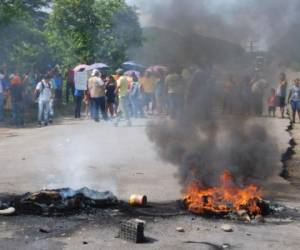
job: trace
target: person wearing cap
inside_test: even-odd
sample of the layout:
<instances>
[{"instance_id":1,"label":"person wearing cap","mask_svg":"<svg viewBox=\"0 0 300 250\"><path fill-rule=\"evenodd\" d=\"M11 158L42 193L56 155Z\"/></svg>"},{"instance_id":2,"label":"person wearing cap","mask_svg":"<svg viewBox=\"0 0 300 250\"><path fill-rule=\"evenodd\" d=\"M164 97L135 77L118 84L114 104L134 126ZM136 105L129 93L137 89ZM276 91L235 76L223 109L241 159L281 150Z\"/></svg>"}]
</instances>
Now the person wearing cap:
<instances>
[{"instance_id":1,"label":"person wearing cap","mask_svg":"<svg viewBox=\"0 0 300 250\"><path fill-rule=\"evenodd\" d=\"M129 84L128 80L126 76L124 76L124 73L122 69L120 69L116 71L116 74L118 78L117 82L117 86L116 93L120 94L119 95L119 111L116 119L115 126L119 126L118 125L121 119L122 115L124 115L124 116L127 121L127 125L130 126L131 126L131 122L129 114L129 107L130 103L129 96Z\"/></svg>"},{"instance_id":2,"label":"person wearing cap","mask_svg":"<svg viewBox=\"0 0 300 250\"><path fill-rule=\"evenodd\" d=\"M92 71L92 74L88 81L88 89L90 94L91 102L91 113L92 119L93 119L97 122L99 122L99 109L101 109L101 112L104 120L107 120L106 108L105 93L105 85L102 79L101 78L101 73L96 69Z\"/></svg>"},{"instance_id":3,"label":"person wearing cap","mask_svg":"<svg viewBox=\"0 0 300 250\"><path fill-rule=\"evenodd\" d=\"M37 85L34 94L37 100L38 104L38 124L42 126L42 122L44 122L44 125L47 126L49 121L49 117L50 103L53 96L51 82L50 84L51 77L50 75L46 75Z\"/></svg>"}]
</instances>

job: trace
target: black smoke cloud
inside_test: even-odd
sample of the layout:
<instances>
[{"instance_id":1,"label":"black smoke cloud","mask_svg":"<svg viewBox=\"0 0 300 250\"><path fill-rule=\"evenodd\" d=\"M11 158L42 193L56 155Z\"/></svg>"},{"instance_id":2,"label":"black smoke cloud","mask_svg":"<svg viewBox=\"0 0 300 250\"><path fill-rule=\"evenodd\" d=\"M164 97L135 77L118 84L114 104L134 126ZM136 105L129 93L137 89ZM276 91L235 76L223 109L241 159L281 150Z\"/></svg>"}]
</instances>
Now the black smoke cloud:
<instances>
[{"instance_id":1,"label":"black smoke cloud","mask_svg":"<svg viewBox=\"0 0 300 250\"><path fill-rule=\"evenodd\" d=\"M179 167L178 177L183 187L195 180L199 181L204 187L210 187L218 184L219 176L226 170L230 170L238 183L242 185L255 181L257 182L264 181L269 177L274 175L278 170L279 154L276 142L267 132L265 125L255 118L245 114L247 107L243 107L247 102L251 107L253 104L251 95L238 96L238 99L231 99L231 104L234 110L232 113L222 109L225 99L228 98L223 90L218 84L210 72L199 70L195 72L187 90L185 104L181 109L180 116L172 120L168 119L161 121L153 122L149 124L147 130L150 140L155 143L158 152L162 159ZM242 93L236 89L232 89L238 93Z\"/></svg>"},{"instance_id":2,"label":"black smoke cloud","mask_svg":"<svg viewBox=\"0 0 300 250\"><path fill-rule=\"evenodd\" d=\"M220 174L229 169L240 184L246 184L251 180L263 181L278 172L279 153L276 142L267 131L267 126L250 114L249 110L257 104L257 99L251 91L250 81L240 69L230 73L238 75L239 80L231 88L229 93L224 90L224 77L219 83L217 70L212 67L206 68L199 64L202 69L197 70L189 82L182 81L184 92L179 94L184 103L179 109L180 115L175 119L169 119L153 122L148 126L147 131L150 140L154 142L161 158L179 167L178 178L184 187L193 180L199 180L205 187L216 185ZM243 1L231 0L207 0L197 1L167 0L165 1L144 1L142 6L148 15L147 24L161 27L185 35L183 45L185 53L179 50L173 50L175 63L179 65L189 65L188 60L199 51L203 50L210 51L206 48L202 48L200 42L198 48L190 46L196 34L211 36L241 44L249 39L257 38L267 49L276 38L283 35L288 26L297 21L298 18L296 14L300 7L299 1L293 0L286 1L276 0L247 0ZM225 102L230 102L231 110L224 109ZM217 50L212 43L209 47L211 51ZM193 59L190 65L196 64L197 60ZM223 65L224 70L229 65Z\"/></svg>"},{"instance_id":3,"label":"black smoke cloud","mask_svg":"<svg viewBox=\"0 0 300 250\"><path fill-rule=\"evenodd\" d=\"M254 40L259 48L265 50L271 47L274 43L282 38L293 24L300 23L300 17L298 14L300 10L300 2L297 0L288 0L284 1L280 0L242 0L169 0L159 1L137 0L131 2L140 8L142 24L146 26L156 26L170 29L177 32L186 33L192 31L202 35L221 39L240 44L245 47L249 42L249 40Z\"/></svg>"}]
</instances>

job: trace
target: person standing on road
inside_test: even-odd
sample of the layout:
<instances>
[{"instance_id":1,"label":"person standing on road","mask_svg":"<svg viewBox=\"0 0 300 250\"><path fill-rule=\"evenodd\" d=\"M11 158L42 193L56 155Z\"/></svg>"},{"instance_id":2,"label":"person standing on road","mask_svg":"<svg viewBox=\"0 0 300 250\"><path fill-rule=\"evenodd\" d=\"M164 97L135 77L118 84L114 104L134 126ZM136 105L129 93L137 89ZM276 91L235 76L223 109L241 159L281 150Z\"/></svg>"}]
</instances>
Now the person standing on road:
<instances>
[{"instance_id":1,"label":"person standing on road","mask_svg":"<svg viewBox=\"0 0 300 250\"><path fill-rule=\"evenodd\" d=\"M75 91L74 73L74 70L71 68L67 71L66 76L66 104L70 103L69 102L69 99L70 93L73 95Z\"/></svg>"},{"instance_id":2,"label":"person standing on road","mask_svg":"<svg viewBox=\"0 0 300 250\"><path fill-rule=\"evenodd\" d=\"M268 115L274 117L275 117L276 103L276 90L273 88L272 87L270 94L270 95L267 100L268 110Z\"/></svg>"},{"instance_id":3,"label":"person standing on road","mask_svg":"<svg viewBox=\"0 0 300 250\"><path fill-rule=\"evenodd\" d=\"M20 77L17 73L14 73L14 74L10 76L10 83L11 81L10 91L12 103L12 114L13 124L18 127L20 126L24 126L24 95L25 89Z\"/></svg>"},{"instance_id":4,"label":"person standing on road","mask_svg":"<svg viewBox=\"0 0 300 250\"><path fill-rule=\"evenodd\" d=\"M4 122L4 104L5 92L7 91L8 87L6 84L5 75L4 71L2 69L0 72L0 123Z\"/></svg>"},{"instance_id":5,"label":"person standing on road","mask_svg":"<svg viewBox=\"0 0 300 250\"><path fill-rule=\"evenodd\" d=\"M144 105L146 108L146 112L150 115L152 115L154 111L155 107L155 97L154 93L155 89L155 84L157 80L153 72L146 71L140 78L140 84L142 85L144 94Z\"/></svg>"},{"instance_id":6,"label":"person standing on road","mask_svg":"<svg viewBox=\"0 0 300 250\"><path fill-rule=\"evenodd\" d=\"M53 74L53 83L55 95L54 100L56 107L60 107L62 100L62 94L63 78L61 74L58 66L57 65L54 69Z\"/></svg>"},{"instance_id":7,"label":"person standing on road","mask_svg":"<svg viewBox=\"0 0 300 250\"><path fill-rule=\"evenodd\" d=\"M129 84L128 80L126 76L124 76L124 73L122 69L118 69L116 73L118 78L117 82L117 86L116 93L118 92L119 94L119 109L116 120L115 125L117 127L123 115L127 121L127 125L130 126L131 126L131 122L129 114L129 108L130 104L129 97Z\"/></svg>"},{"instance_id":8,"label":"person standing on road","mask_svg":"<svg viewBox=\"0 0 300 250\"><path fill-rule=\"evenodd\" d=\"M107 76L106 92L107 104L107 112L108 110L112 118L115 114L115 109L116 93L116 89L117 87L116 82L113 76L111 74L108 78Z\"/></svg>"},{"instance_id":9,"label":"person standing on road","mask_svg":"<svg viewBox=\"0 0 300 250\"><path fill-rule=\"evenodd\" d=\"M143 117L144 117L144 111L143 109L141 88L138 77L137 77L135 73L133 73L132 76L132 83L130 87L129 97L130 99L132 110L132 112L133 116L137 118L138 116Z\"/></svg>"},{"instance_id":10,"label":"person standing on road","mask_svg":"<svg viewBox=\"0 0 300 250\"><path fill-rule=\"evenodd\" d=\"M276 90L276 95L277 107L281 108L280 109L281 118L283 119L284 117L284 112L286 104L286 99L287 89L288 83L286 79L286 75L283 71L280 75L279 79L279 83Z\"/></svg>"},{"instance_id":11,"label":"person standing on road","mask_svg":"<svg viewBox=\"0 0 300 250\"><path fill-rule=\"evenodd\" d=\"M52 98L52 86L50 82L52 76L46 75L45 78L40 81L37 85L34 94L37 100L38 104L38 124L41 125L43 121L45 126L48 126L49 116L50 102Z\"/></svg>"},{"instance_id":12,"label":"person standing on road","mask_svg":"<svg viewBox=\"0 0 300 250\"><path fill-rule=\"evenodd\" d=\"M75 97L75 116L76 120L77 118L81 118L81 106L84 95L84 90L79 90L75 88L74 99Z\"/></svg>"},{"instance_id":13,"label":"person standing on road","mask_svg":"<svg viewBox=\"0 0 300 250\"><path fill-rule=\"evenodd\" d=\"M91 100L91 104L92 112L91 116L94 121L99 122L99 109L101 109L101 112L104 120L107 120L106 108L105 97L105 85L102 79L101 78L101 73L97 70L93 70L91 78L88 81L88 89L90 94Z\"/></svg>"},{"instance_id":14,"label":"person standing on road","mask_svg":"<svg viewBox=\"0 0 300 250\"><path fill-rule=\"evenodd\" d=\"M158 115L162 115L165 109L165 81L164 83L165 73L162 71L158 71L157 74L158 78L156 83L155 86L155 96L156 110L158 114Z\"/></svg>"},{"instance_id":15,"label":"person standing on road","mask_svg":"<svg viewBox=\"0 0 300 250\"><path fill-rule=\"evenodd\" d=\"M170 118L174 119L178 118L180 113L182 104L181 101L181 95L180 97L181 91L181 79L179 75L174 71L174 72L168 75L165 80L167 94L168 96L168 113L170 117Z\"/></svg>"},{"instance_id":16,"label":"person standing on road","mask_svg":"<svg viewBox=\"0 0 300 250\"><path fill-rule=\"evenodd\" d=\"M292 110L292 122L295 123L296 116L296 112L298 113L299 121L300 119L300 79L296 79L295 78L294 83L289 93L288 100L289 104L290 103Z\"/></svg>"}]
</instances>

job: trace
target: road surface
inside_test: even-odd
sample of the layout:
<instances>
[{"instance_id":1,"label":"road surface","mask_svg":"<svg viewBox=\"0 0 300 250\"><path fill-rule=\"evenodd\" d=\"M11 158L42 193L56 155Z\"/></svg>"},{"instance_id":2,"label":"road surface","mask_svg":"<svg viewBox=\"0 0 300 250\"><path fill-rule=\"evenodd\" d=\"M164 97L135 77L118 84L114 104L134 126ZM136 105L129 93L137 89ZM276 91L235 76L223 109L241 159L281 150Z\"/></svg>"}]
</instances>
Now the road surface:
<instances>
[{"instance_id":1,"label":"road surface","mask_svg":"<svg viewBox=\"0 0 300 250\"><path fill-rule=\"evenodd\" d=\"M161 161L156 154L155 147L148 139L145 132L147 120L135 120L132 127L114 127L112 123L106 122L95 123L89 120L75 121L71 119L66 119L57 124L47 127L18 129L0 128L0 163L1 167L0 186L0 192L21 193L29 191L36 191L42 188L55 188L68 187L79 188L85 186L99 190L111 190L121 199L125 200L133 193L147 194L149 201L164 201L180 199L180 187L176 178L176 167ZM256 225L190 216L179 216L168 218L147 218L146 235L153 239L147 244L137 245L114 238L118 231L118 224L122 217L114 216L102 217L90 215L80 215L63 218L49 218L34 216L1 217L0 240L1 249L140 249L215 249L226 242L236 249L299 249L300 222L298 220L281 223L269 223ZM266 183L265 191L277 201L281 202L293 208L299 208L299 191L280 178L276 177ZM276 136L280 151L284 152L288 146L289 136L285 129L288 124L287 120L268 119L260 118L260 122L266 123L270 133ZM234 230L231 234L223 232L220 228L223 223L232 224ZM52 231L48 234L39 233L39 228L44 225L48 225ZM185 233L178 233L175 229L178 225L185 228ZM280 171L280 154L278 160L278 171Z\"/></svg>"}]
</instances>

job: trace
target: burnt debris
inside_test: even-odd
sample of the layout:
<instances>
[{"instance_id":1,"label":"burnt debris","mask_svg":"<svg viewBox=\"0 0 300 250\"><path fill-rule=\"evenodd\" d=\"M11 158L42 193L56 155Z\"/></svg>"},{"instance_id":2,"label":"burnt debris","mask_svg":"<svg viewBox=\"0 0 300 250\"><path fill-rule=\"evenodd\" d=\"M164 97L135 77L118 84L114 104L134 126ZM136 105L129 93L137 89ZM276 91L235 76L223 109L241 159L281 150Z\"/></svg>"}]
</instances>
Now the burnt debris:
<instances>
[{"instance_id":1,"label":"burnt debris","mask_svg":"<svg viewBox=\"0 0 300 250\"><path fill-rule=\"evenodd\" d=\"M45 216L58 215L64 215L73 214L79 212L83 210L87 211L94 208L106 208L115 206L119 203L115 195L109 191L103 192L99 192L85 187L78 190L74 190L70 188L66 188L50 190L42 190L38 192L31 193L27 193L22 195L3 195L0 198L1 208L11 207L15 207L17 214L47 215Z\"/></svg>"}]
</instances>

